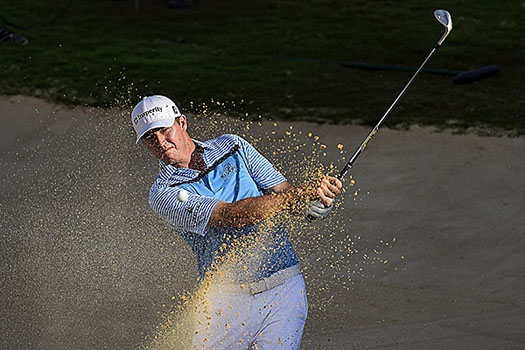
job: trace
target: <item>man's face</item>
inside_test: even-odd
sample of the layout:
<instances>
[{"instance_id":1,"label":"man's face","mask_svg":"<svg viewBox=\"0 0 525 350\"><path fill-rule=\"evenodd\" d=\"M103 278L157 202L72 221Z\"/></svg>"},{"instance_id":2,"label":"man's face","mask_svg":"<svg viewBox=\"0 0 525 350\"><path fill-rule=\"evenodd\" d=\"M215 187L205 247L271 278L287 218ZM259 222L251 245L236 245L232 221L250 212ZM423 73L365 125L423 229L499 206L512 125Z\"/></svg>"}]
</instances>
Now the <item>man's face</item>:
<instances>
[{"instance_id":1,"label":"man's face","mask_svg":"<svg viewBox=\"0 0 525 350\"><path fill-rule=\"evenodd\" d=\"M141 138L148 148L155 156L166 164L178 167L186 167L187 169L193 151L195 146L194 145L186 131L187 125L185 116L180 116L182 117L176 118L172 126L163 128L158 128L150 130Z\"/></svg>"}]
</instances>

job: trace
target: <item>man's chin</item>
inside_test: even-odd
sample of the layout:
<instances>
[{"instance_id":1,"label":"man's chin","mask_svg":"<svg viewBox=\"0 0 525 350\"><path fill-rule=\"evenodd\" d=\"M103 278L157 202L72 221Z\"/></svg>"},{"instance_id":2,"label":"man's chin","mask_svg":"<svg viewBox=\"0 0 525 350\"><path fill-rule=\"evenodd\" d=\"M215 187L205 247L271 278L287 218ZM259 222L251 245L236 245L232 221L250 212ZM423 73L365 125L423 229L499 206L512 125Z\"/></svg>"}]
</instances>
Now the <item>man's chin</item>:
<instances>
[{"instance_id":1,"label":"man's chin","mask_svg":"<svg viewBox=\"0 0 525 350\"><path fill-rule=\"evenodd\" d=\"M171 159L168 157L162 157L161 160L167 165L175 166L176 167L180 167L181 162L177 160Z\"/></svg>"}]
</instances>

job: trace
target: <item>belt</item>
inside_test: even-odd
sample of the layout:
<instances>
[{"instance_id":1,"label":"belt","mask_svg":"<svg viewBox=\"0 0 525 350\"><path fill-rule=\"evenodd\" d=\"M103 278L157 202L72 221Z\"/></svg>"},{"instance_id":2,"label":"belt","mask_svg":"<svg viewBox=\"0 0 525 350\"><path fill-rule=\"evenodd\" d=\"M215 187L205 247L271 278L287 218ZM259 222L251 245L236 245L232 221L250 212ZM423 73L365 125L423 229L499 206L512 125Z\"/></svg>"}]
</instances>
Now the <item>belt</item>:
<instances>
[{"instance_id":1,"label":"belt","mask_svg":"<svg viewBox=\"0 0 525 350\"><path fill-rule=\"evenodd\" d=\"M286 268L275 273L270 276L257 281L244 284L241 285L241 288L247 291L252 295L258 294L271 289L285 283L289 279L301 273L300 268L297 263L296 265Z\"/></svg>"}]
</instances>

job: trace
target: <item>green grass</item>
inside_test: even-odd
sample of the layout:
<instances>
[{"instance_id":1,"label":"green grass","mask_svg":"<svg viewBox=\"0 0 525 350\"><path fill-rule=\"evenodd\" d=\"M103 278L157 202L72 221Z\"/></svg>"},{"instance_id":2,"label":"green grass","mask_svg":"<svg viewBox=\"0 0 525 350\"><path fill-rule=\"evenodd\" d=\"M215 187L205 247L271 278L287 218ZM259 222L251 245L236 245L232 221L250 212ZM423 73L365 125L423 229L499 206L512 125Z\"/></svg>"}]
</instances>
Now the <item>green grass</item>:
<instances>
[{"instance_id":1,"label":"green grass","mask_svg":"<svg viewBox=\"0 0 525 350\"><path fill-rule=\"evenodd\" d=\"M214 100L229 101L235 103L234 111L281 120L313 120L321 122L375 124L413 74L408 72L368 71L327 64L295 60L300 58L411 66L419 66L442 33L442 28L433 17L435 2L421 1L267 0L234 0L198 1L195 8L187 10L168 10L162 0L141 0L141 10L136 14L133 0L72 1L64 14L56 19L69 1L19 1L1 6L0 16L19 27L10 27L31 41L26 47L0 42L0 93L32 95L66 103L129 108L143 95L159 93L172 97L184 109ZM445 0L438 4L452 13L455 29L427 66L433 68L464 70L491 64L499 65L502 72L498 76L466 85L455 85L449 76L421 74L388 119L387 125L406 125L414 123L463 129L478 126L504 130L520 135L525 133L524 71L521 66L525 52L525 1L506 2Z\"/></svg>"}]
</instances>

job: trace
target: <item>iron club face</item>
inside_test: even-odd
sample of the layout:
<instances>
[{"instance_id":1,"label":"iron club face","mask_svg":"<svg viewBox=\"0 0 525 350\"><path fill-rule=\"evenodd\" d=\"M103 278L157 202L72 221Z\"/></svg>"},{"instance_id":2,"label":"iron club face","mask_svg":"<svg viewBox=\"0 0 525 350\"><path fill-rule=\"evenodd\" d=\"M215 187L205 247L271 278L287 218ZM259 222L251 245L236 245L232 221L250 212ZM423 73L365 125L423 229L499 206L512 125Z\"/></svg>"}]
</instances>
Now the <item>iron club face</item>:
<instances>
[{"instance_id":1,"label":"iron club face","mask_svg":"<svg viewBox=\"0 0 525 350\"><path fill-rule=\"evenodd\" d=\"M440 24L444 26L445 30L444 34L443 35L437 43L439 47L452 30L453 26L452 22L452 18L450 14L447 10L442 9L438 9L434 11L434 15L437 20Z\"/></svg>"}]
</instances>

